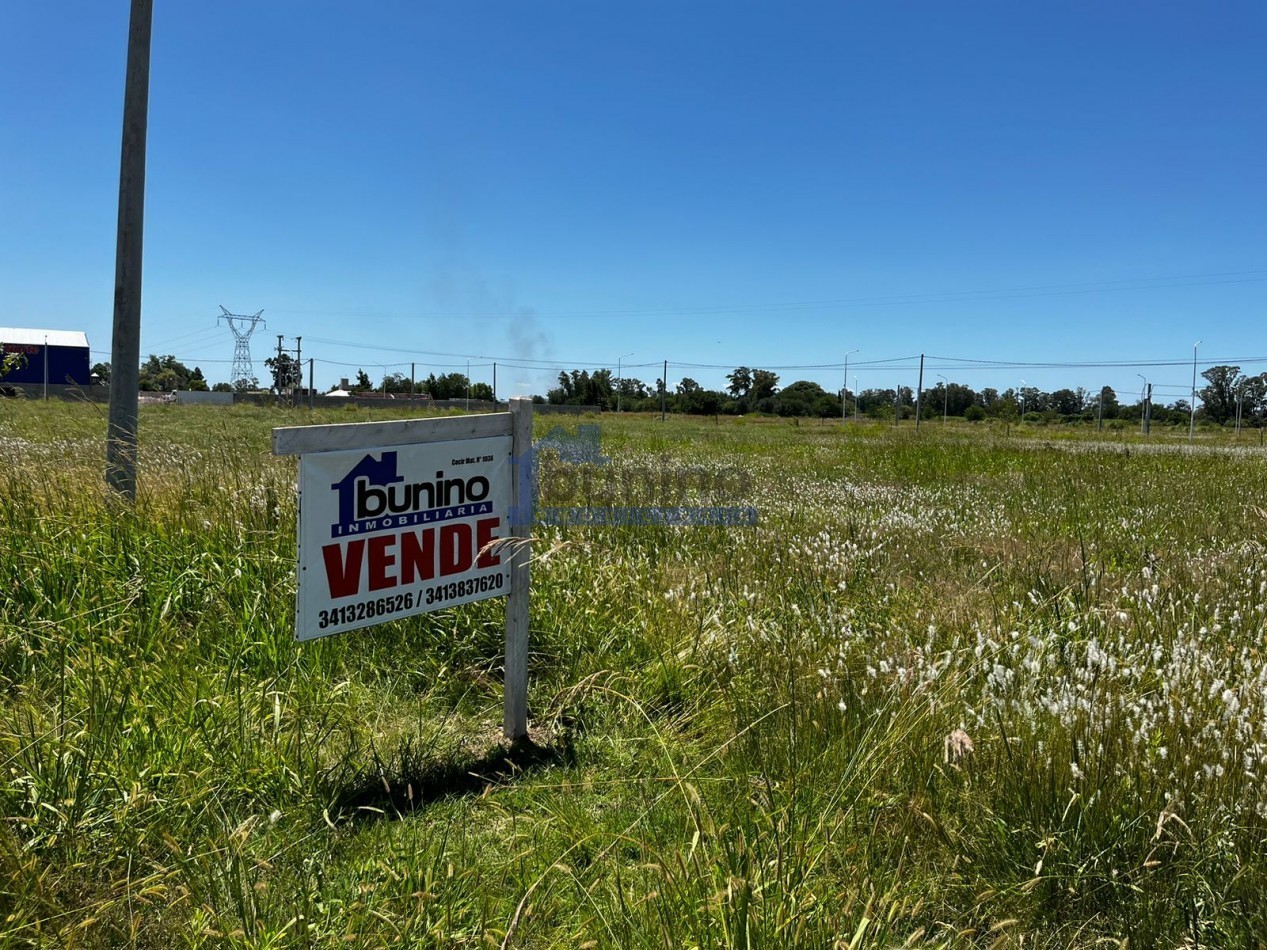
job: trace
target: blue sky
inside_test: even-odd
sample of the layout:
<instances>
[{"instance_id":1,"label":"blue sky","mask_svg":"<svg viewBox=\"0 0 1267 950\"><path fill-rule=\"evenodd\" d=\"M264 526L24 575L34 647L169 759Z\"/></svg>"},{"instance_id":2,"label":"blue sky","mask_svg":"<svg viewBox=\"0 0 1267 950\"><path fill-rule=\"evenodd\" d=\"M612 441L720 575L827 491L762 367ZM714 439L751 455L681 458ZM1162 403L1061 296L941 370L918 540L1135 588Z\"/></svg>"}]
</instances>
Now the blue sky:
<instances>
[{"instance_id":1,"label":"blue sky","mask_svg":"<svg viewBox=\"0 0 1267 950\"><path fill-rule=\"evenodd\" d=\"M1267 7L1260 3L958 3L534 2L333 4L324 0L155 0L149 136L142 353L170 353L225 380L234 346L217 313L265 311L253 348L259 374L278 333L302 337L321 386L366 371L471 371L477 381L499 360L499 391L544 391L560 366L612 366L626 352L626 374L652 380L667 357L671 385L684 374L715 387L735 364L785 367L783 383L804 377L838 389L845 351L862 387L915 383L915 353L1004 362L1000 370L930 360L926 382L941 374L977 387L1110 385L1137 394L1145 373L1165 402L1185 395L1192 366L1036 368L1013 364L1189 360L1197 338L1202 361L1267 355L1263 316L1267 290ZM44 0L7 7L0 49L0 324L87 330L97 359L109 359L119 151L128 7L126 0Z\"/></svg>"}]
</instances>

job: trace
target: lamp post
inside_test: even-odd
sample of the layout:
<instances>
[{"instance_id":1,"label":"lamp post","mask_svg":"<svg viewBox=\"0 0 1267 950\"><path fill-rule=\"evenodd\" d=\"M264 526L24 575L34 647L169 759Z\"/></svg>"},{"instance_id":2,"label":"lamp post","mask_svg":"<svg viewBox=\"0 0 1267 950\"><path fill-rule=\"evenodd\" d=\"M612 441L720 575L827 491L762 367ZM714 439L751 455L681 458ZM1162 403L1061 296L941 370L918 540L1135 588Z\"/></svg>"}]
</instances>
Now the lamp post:
<instances>
[{"instance_id":1,"label":"lamp post","mask_svg":"<svg viewBox=\"0 0 1267 950\"><path fill-rule=\"evenodd\" d=\"M1195 423L1195 410L1197 367L1197 349L1202 341L1199 340L1193 344L1193 366L1192 385L1190 399L1190 424L1189 441L1191 445L1194 439Z\"/></svg>"},{"instance_id":2,"label":"lamp post","mask_svg":"<svg viewBox=\"0 0 1267 950\"><path fill-rule=\"evenodd\" d=\"M846 404L848 377L848 359L849 355L860 352L860 349L855 349L844 353L844 366L842 398L842 423L846 422ZM857 397L856 392L855 395L855 408Z\"/></svg>"},{"instance_id":3,"label":"lamp post","mask_svg":"<svg viewBox=\"0 0 1267 950\"><path fill-rule=\"evenodd\" d=\"M938 372L937 377L943 380L943 392L944 396L943 405L943 423L947 422L948 414L948 379L943 375Z\"/></svg>"},{"instance_id":4,"label":"lamp post","mask_svg":"<svg viewBox=\"0 0 1267 950\"><path fill-rule=\"evenodd\" d=\"M623 358L634 355L633 352L621 355L618 359L617 394L617 413L621 412L622 365Z\"/></svg>"}]
</instances>

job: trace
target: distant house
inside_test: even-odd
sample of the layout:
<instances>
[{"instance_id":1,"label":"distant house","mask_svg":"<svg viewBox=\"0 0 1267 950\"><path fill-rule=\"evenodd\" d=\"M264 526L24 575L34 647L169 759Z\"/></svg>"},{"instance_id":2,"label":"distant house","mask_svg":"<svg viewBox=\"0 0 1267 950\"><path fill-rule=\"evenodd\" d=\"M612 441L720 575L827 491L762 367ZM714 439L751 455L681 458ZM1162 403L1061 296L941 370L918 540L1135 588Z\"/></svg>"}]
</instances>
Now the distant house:
<instances>
[{"instance_id":1,"label":"distant house","mask_svg":"<svg viewBox=\"0 0 1267 950\"><path fill-rule=\"evenodd\" d=\"M90 372L89 345L86 334L80 331L27 328L0 327L0 355L20 354L25 360L5 376L4 383L36 385L46 382L56 385L68 384L86 386L92 383Z\"/></svg>"}]
</instances>

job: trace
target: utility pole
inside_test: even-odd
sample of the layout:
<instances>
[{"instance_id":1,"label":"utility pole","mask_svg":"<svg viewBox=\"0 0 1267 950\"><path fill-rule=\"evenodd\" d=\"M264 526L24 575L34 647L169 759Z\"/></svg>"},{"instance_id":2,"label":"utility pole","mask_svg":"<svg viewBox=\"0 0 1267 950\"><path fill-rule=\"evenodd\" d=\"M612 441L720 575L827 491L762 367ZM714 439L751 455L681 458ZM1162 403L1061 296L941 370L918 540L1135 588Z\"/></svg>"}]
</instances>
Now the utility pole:
<instances>
[{"instance_id":1,"label":"utility pole","mask_svg":"<svg viewBox=\"0 0 1267 950\"><path fill-rule=\"evenodd\" d=\"M924 354L921 354L920 361L920 368L916 402L915 406L916 422L916 431L920 428L921 414L922 386L924 371Z\"/></svg>"},{"instance_id":2,"label":"utility pole","mask_svg":"<svg viewBox=\"0 0 1267 950\"><path fill-rule=\"evenodd\" d=\"M667 358L664 362L661 391L661 418L662 424L665 420L666 416L667 375Z\"/></svg>"},{"instance_id":3,"label":"utility pole","mask_svg":"<svg viewBox=\"0 0 1267 950\"><path fill-rule=\"evenodd\" d=\"M131 0L122 135L112 343L112 357L105 474L106 486L132 504L136 497L136 469L144 197L149 75L152 15L152 0Z\"/></svg>"},{"instance_id":4,"label":"utility pole","mask_svg":"<svg viewBox=\"0 0 1267 950\"><path fill-rule=\"evenodd\" d=\"M621 355L618 359L617 392L617 412L620 413L621 409L622 371L622 364L623 358L634 355L632 352Z\"/></svg>"},{"instance_id":5,"label":"utility pole","mask_svg":"<svg viewBox=\"0 0 1267 950\"><path fill-rule=\"evenodd\" d=\"M947 422L948 414L948 379L943 375L939 373L937 376L943 380L943 393L944 397L943 404L943 423Z\"/></svg>"},{"instance_id":6,"label":"utility pole","mask_svg":"<svg viewBox=\"0 0 1267 950\"><path fill-rule=\"evenodd\" d=\"M497 363L494 361L492 365L492 382L493 404L494 412L497 407Z\"/></svg>"},{"instance_id":7,"label":"utility pole","mask_svg":"<svg viewBox=\"0 0 1267 950\"><path fill-rule=\"evenodd\" d=\"M1097 400L1097 431L1102 431L1102 416L1103 388Z\"/></svg>"},{"instance_id":8,"label":"utility pole","mask_svg":"<svg viewBox=\"0 0 1267 950\"><path fill-rule=\"evenodd\" d=\"M844 387L841 398L842 404L842 423L846 422L846 403L848 379L848 359L850 354L860 352L859 348L851 351L846 352L844 356L844 366L843 383ZM855 390L855 408L857 400L857 394Z\"/></svg>"},{"instance_id":9,"label":"utility pole","mask_svg":"<svg viewBox=\"0 0 1267 950\"><path fill-rule=\"evenodd\" d=\"M1150 387L1147 378L1140 373L1135 374L1144 381L1144 385L1141 391L1141 434L1145 436L1149 435L1148 406L1148 401L1150 394Z\"/></svg>"},{"instance_id":10,"label":"utility pole","mask_svg":"<svg viewBox=\"0 0 1267 950\"><path fill-rule=\"evenodd\" d=\"M296 353L294 371L292 375L293 382L292 389L292 405L294 400L294 391L300 390L303 385L301 346L302 336L296 336Z\"/></svg>"},{"instance_id":11,"label":"utility pole","mask_svg":"<svg viewBox=\"0 0 1267 950\"><path fill-rule=\"evenodd\" d=\"M1194 441L1195 421L1195 409L1196 391L1195 387L1197 375L1197 349L1201 342L1200 340L1193 344L1193 366L1192 385L1190 401L1190 424L1189 441L1191 445Z\"/></svg>"},{"instance_id":12,"label":"utility pole","mask_svg":"<svg viewBox=\"0 0 1267 950\"><path fill-rule=\"evenodd\" d=\"M309 372L308 401L310 410L314 408L315 404L314 373L314 366L315 360L310 357L309 364Z\"/></svg>"}]
</instances>

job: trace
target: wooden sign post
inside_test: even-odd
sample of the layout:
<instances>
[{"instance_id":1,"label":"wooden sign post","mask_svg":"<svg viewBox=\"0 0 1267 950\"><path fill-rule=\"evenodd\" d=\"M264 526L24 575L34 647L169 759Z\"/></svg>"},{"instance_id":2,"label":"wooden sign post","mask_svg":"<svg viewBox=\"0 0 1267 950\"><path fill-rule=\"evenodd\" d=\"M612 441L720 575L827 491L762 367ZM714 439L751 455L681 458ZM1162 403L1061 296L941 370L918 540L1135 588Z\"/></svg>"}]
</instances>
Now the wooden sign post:
<instances>
[{"instance_id":1,"label":"wooden sign post","mask_svg":"<svg viewBox=\"0 0 1267 950\"><path fill-rule=\"evenodd\" d=\"M529 629L530 537L532 522L532 401L513 397L509 412L400 421L275 428L273 432L274 455L299 455L298 577L296 617L296 639L306 640L498 596L506 595L504 734L513 741L527 737L527 664Z\"/></svg>"}]
</instances>

